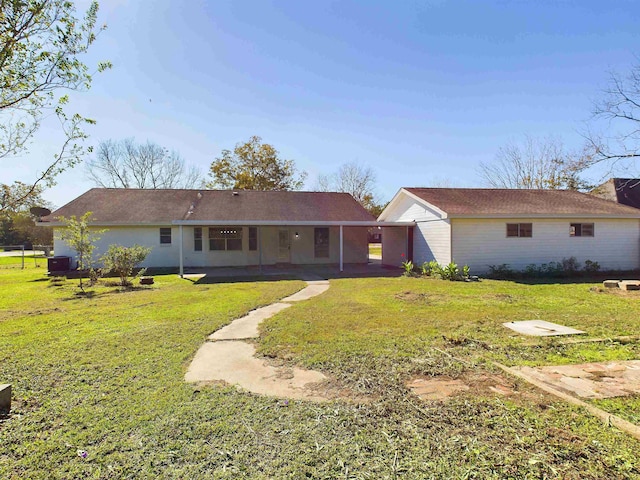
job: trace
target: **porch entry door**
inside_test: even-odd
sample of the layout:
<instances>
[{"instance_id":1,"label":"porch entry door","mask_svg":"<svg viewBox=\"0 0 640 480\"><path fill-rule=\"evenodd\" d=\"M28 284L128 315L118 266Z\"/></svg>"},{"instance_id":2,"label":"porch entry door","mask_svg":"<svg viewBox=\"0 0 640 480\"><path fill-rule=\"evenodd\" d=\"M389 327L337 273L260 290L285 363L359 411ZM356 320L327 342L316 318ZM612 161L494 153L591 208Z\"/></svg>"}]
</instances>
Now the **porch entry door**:
<instances>
[{"instance_id":1,"label":"porch entry door","mask_svg":"<svg viewBox=\"0 0 640 480\"><path fill-rule=\"evenodd\" d=\"M278 234L278 240L279 238L278 247L278 262L290 263L291 259L290 254L290 233L288 229L279 229Z\"/></svg>"}]
</instances>

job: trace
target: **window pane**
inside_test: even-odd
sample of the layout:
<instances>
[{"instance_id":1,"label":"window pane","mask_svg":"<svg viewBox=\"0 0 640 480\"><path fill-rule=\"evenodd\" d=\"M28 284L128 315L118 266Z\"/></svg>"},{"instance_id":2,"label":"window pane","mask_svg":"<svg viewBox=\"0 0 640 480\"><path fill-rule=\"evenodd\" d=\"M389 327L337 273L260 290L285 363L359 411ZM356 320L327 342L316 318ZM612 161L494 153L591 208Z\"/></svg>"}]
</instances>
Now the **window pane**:
<instances>
[{"instance_id":1,"label":"window pane","mask_svg":"<svg viewBox=\"0 0 640 480\"><path fill-rule=\"evenodd\" d=\"M581 234L580 224L577 224L573 223L571 224L570 225L570 236L580 236Z\"/></svg>"},{"instance_id":2,"label":"window pane","mask_svg":"<svg viewBox=\"0 0 640 480\"><path fill-rule=\"evenodd\" d=\"M194 228L194 251L202 251L202 229L201 227L198 227Z\"/></svg>"},{"instance_id":3,"label":"window pane","mask_svg":"<svg viewBox=\"0 0 640 480\"><path fill-rule=\"evenodd\" d=\"M519 236L522 237L532 237L532 224L530 223L523 223L519 225Z\"/></svg>"},{"instance_id":4,"label":"window pane","mask_svg":"<svg viewBox=\"0 0 640 480\"><path fill-rule=\"evenodd\" d=\"M171 244L171 228L160 228L160 243L163 244Z\"/></svg>"},{"instance_id":5,"label":"window pane","mask_svg":"<svg viewBox=\"0 0 640 480\"><path fill-rule=\"evenodd\" d=\"M594 235L594 224L592 223L585 223L587 224L582 224L582 236L586 236L593 237Z\"/></svg>"},{"instance_id":6,"label":"window pane","mask_svg":"<svg viewBox=\"0 0 640 480\"><path fill-rule=\"evenodd\" d=\"M507 237L517 237L518 235L518 224L507 224Z\"/></svg>"},{"instance_id":7,"label":"window pane","mask_svg":"<svg viewBox=\"0 0 640 480\"><path fill-rule=\"evenodd\" d=\"M234 251L241 251L242 249L242 239L233 238L229 238L228 240L227 238L227 250Z\"/></svg>"},{"instance_id":8,"label":"window pane","mask_svg":"<svg viewBox=\"0 0 640 480\"><path fill-rule=\"evenodd\" d=\"M329 258L329 228L314 228L314 250L315 258Z\"/></svg>"},{"instance_id":9,"label":"window pane","mask_svg":"<svg viewBox=\"0 0 640 480\"><path fill-rule=\"evenodd\" d=\"M209 246L210 250L225 250L225 248L226 244L224 239L210 239L209 242Z\"/></svg>"},{"instance_id":10,"label":"window pane","mask_svg":"<svg viewBox=\"0 0 640 480\"><path fill-rule=\"evenodd\" d=\"M257 250L257 227L249 227L249 251L253 251Z\"/></svg>"}]
</instances>

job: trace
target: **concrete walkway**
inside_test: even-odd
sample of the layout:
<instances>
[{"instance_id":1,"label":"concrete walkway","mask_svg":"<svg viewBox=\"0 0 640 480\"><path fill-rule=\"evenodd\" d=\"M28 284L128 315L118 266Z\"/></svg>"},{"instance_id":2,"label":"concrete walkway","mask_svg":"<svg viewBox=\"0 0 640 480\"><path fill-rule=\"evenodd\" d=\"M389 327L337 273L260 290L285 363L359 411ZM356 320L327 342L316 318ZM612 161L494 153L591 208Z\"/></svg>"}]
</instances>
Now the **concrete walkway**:
<instances>
[{"instance_id":1,"label":"concrete walkway","mask_svg":"<svg viewBox=\"0 0 640 480\"><path fill-rule=\"evenodd\" d=\"M322 373L304 369L270 365L267 360L255 357L255 346L245 340L259 337L258 326L264 320L289 307L296 302L303 301L323 293L329 288L329 281L317 277L305 276L307 286L298 292L275 303L252 311L210 335L207 342L199 349L185 375L185 381L192 383L215 382L220 381L235 385L253 393L278 397L321 401L327 399L311 389L312 385L327 379Z\"/></svg>"}]
</instances>

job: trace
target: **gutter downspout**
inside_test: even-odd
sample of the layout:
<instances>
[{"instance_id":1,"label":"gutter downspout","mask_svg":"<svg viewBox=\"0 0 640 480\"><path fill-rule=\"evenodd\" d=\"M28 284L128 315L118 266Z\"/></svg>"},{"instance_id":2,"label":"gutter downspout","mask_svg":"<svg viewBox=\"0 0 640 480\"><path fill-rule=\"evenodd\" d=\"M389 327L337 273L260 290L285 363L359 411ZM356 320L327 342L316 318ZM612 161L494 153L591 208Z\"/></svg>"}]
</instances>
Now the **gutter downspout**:
<instances>
[{"instance_id":1,"label":"gutter downspout","mask_svg":"<svg viewBox=\"0 0 640 480\"><path fill-rule=\"evenodd\" d=\"M260 274L264 273L263 272L262 265L262 237L261 228L259 225L257 228L258 245L259 257L259 262Z\"/></svg>"},{"instance_id":2,"label":"gutter downspout","mask_svg":"<svg viewBox=\"0 0 640 480\"><path fill-rule=\"evenodd\" d=\"M343 225L340 225L340 272L343 272L343 236L344 238L343 231Z\"/></svg>"}]
</instances>

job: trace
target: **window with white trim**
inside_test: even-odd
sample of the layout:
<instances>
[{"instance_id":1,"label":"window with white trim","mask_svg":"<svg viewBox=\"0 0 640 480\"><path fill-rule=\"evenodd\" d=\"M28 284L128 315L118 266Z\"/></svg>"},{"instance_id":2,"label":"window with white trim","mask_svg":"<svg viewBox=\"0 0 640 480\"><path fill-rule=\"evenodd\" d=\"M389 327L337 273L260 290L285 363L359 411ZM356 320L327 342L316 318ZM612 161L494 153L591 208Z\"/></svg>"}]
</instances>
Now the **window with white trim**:
<instances>
[{"instance_id":1,"label":"window with white trim","mask_svg":"<svg viewBox=\"0 0 640 480\"><path fill-rule=\"evenodd\" d=\"M172 242L172 229L170 228L166 228L162 227L164 228L160 228L160 244L163 245L170 245Z\"/></svg>"},{"instance_id":2,"label":"window with white trim","mask_svg":"<svg viewBox=\"0 0 640 480\"><path fill-rule=\"evenodd\" d=\"M570 231L569 233L571 237L594 237L594 223L570 223Z\"/></svg>"},{"instance_id":3,"label":"window with white trim","mask_svg":"<svg viewBox=\"0 0 640 480\"><path fill-rule=\"evenodd\" d=\"M209 249L213 251L242 251L242 227L216 227L214 228L209 228Z\"/></svg>"},{"instance_id":4,"label":"window with white trim","mask_svg":"<svg viewBox=\"0 0 640 480\"><path fill-rule=\"evenodd\" d=\"M195 227L194 230L194 251L202 251L203 244L202 241L202 228L200 227Z\"/></svg>"},{"instance_id":5,"label":"window with white trim","mask_svg":"<svg viewBox=\"0 0 640 480\"><path fill-rule=\"evenodd\" d=\"M258 239L257 227L249 227L248 230L249 251L257 251Z\"/></svg>"},{"instance_id":6,"label":"window with white trim","mask_svg":"<svg viewBox=\"0 0 640 480\"><path fill-rule=\"evenodd\" d=\"M532 237L532 223L506 223L506 237Z\"/></svg>"}]
</instances>

